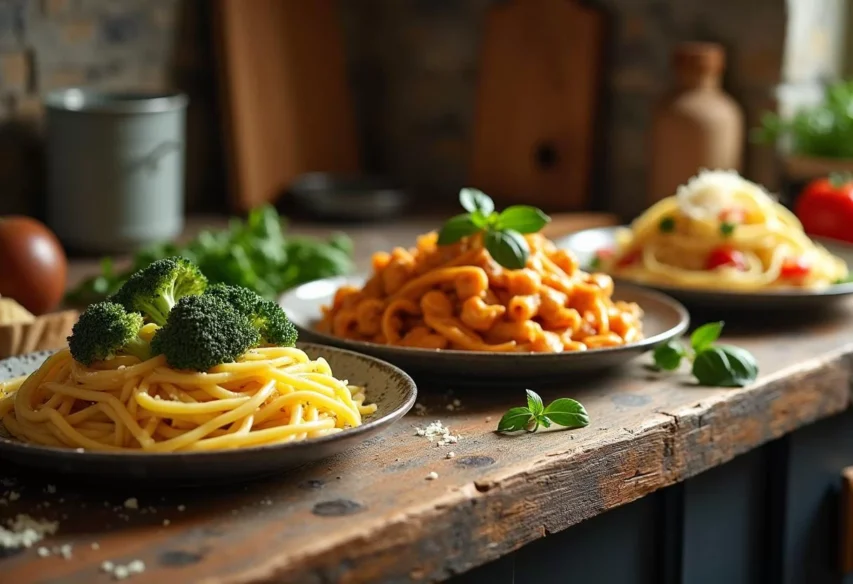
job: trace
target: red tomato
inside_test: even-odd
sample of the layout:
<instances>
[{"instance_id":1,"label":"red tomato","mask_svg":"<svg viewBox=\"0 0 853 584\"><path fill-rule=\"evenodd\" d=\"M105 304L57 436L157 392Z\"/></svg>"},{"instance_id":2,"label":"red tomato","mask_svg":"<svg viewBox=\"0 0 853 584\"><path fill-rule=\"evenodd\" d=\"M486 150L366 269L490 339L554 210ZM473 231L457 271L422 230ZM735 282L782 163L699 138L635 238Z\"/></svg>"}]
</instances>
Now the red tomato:
<instances>
[{"instance_id":1,"label":"red tomato","mask_svg":"<svg viewBox=\"0 0 853 584\"><path fill-rule=\"evenodd\" d=\"M632 250L628 252L617 261L617 267L626 267L635 263L640 259L641 255L641 250Z\"/></svg>"},{"instance_id":2,"label":"red tomato","mask_svg":"<svg viewBox=\"0 0 853 584\"><path fill-rule=\"evenodd\" d=\"M795 213L802 223L806 233L813 236L825 237L849 242L853 242L853 178L849 176L831 176L827 178L816 179L808 184L798 199L794 209Z\"/></svg>"},{"instance_id":3,"label":"red tomato","mask_svg":"<svg viewBox=\"0 0 853 584\"><path fill-rule=\"evenodd\" d=\"M720 246L711 251L706 261L706 270L713 270L722 267L733 267L739 270L745 270L747 266L746 260L744 254L737 250L729 246Z\"/></svg>"},{"instance_id":4,"label":"red tomato","mask_svg":"<svg viewBox=\"0 0 853 584\"><path fill-rule=\"evenodd\" d=\"M803 258L789 258L784 261L780 273L780 278L787 279L799 279L809 274L812 265Z\"/></svg>"}]
</instances>

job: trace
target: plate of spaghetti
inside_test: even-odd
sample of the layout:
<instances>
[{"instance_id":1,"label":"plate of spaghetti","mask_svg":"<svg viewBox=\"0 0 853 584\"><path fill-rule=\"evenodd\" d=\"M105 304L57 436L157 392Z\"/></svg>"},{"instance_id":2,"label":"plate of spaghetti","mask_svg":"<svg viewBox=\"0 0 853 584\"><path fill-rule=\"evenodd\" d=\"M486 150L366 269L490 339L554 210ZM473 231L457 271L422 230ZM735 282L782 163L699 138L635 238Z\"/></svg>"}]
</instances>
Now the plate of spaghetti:
<instances>
[{"instance_id":1,"label":"plate of spaghetti","mask_svg":"<svg viewBox=\"0 0 853 584\"><path fill-rule=\"evenodd\" d=\"M810 304L824 304L829 299L842 297L853 293L845 258L851 258L851 246L808 238L795 215L775 200L760 186L741 177L733 171L702 171L671 196L650 207L629 226L586 230L565 237L556 242L559 247L573 251L585 267L609 273L619 282L631 282L655 288L693 305L753 308L787 307Z\"/></svg>"},{"instance_id":2,"label":"plate of spaghetti","mask_svg":"<svg viewBox=\"0 0 853 584\"><path fill-rule=\"evenodd\" d=\"M411 249L398 248L373 254L373 272L361 277L341 277L311 282L285 293L279 300L304 338L377 356L408 369L426 373L475 377L487 380L554 377L569 372L606 368L626 361L685 330L689 321L684 307L664 295L630 286L614 288L613 280L605 274L584 272L571 252L561 250L538 232L549 220L539 209L523 206L509 207L498 214L486 194L464 188L459 200L468 213L450 219L439 231L421 235Z\"/></svg>"},{"instance_id":3,"label":"plate of spaghetti","mask_svg":"<svg viewBox=\"0 0 853 584\"><path fill-rule=\"evenodd\" d=\"M297 342L297 331L281 307L247 289L207 283L195 266L180 257L158 261L132 277L113 298L87 307L74 327L66 348L50 353L38 353L0 361L0 455L7 460L60 472L139 480L160 479L183 482L217 479L235 480L286 469L344 451L388 427L412 408L417 394L411 377L384 361L337 348Z\"/></svg>"}]
</instances>

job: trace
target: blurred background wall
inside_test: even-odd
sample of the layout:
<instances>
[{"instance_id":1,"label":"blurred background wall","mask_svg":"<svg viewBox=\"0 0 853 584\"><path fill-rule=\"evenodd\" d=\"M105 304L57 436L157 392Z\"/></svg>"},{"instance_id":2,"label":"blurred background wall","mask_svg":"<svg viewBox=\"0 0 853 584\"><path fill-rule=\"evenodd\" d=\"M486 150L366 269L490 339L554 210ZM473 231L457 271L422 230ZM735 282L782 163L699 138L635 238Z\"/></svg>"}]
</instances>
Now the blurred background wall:
<instances>
[{"instance_id":1,"label":"blurred background wall","mask_svg":"<svg viewBox=\"0 0 853 584\"><path fill-rule=\"evenodd\" d=\"M190 211L225 209L221 118L216 83L217 68L211 30L211 2L204 0L0 0L0 212L40 213L44 179L41 169L40 94L55 88L83 84L99 88L119 90L180 88L189 94L187 198ZM846 2L842 0L590 0L585 3L605 12L607 27L600 116L596 128L598 148L590 206L632 215L644 207L646 136L652 106L670 84L670 48L680 40L708 40L723 43L729 56L725 87L744 106L748 126L755 126L762 110L775 107L776 95L783 105L811 99L821 80L838 75L845 67ZM451 199L466 180L482 32L486 11L503 0L361 0L339 4L364 169L392 175L421 195ZM775 161L768 149L747 149L747 174L772 186L775 180Z\"/></svg>"}]
</instances>

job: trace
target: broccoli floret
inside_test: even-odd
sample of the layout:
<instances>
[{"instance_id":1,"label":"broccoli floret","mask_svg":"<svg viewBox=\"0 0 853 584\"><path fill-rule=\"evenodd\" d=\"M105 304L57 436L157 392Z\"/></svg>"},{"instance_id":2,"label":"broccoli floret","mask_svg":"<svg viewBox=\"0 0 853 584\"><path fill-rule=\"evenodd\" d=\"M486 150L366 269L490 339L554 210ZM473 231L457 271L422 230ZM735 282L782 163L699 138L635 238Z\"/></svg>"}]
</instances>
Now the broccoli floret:
<instances>
[{"instance_id":1,"label":"broccoli floret","mask_svg":"<svg viewBox=\"0 0 853 584\"><path fill-rule=\"evenodd\" d=\"M183 257L173 257L155 261L145 268L134 273L111 300L123 305L128 311L138 312L160 326L164 325L172 308L183 297L202 294L207 286L207 280L196 265Z\"/></svg>"},{"instance_id":2,"label":"broccoli floret","mask_svg":"<svg viewBox=\"0 0 853 584\"><path fill-rule=\"evenodd\" d=\"M156 351L164 354L170 366L179 369L206 371L219 364L233 362L249 349L257 345L260 339L259 334L248 318L233 309L222 300L212 295L187 296L179 300L172 309L165 325L157 331L152 341L152 348Z\"/></svg>"},{"instance_id":3,"label":"broccoli floret","mask_svg":"<svg viewBox=\"0 0 853 584\"><path fill-rule=\"evenodd\" d=\"M126 311L122 305L107 301L103 301L89 306L81 315L72 329L72 335L68 337L70 352L75 360L85 365L89 365L93 362L109 359L119 353L123 353L135 356L142 360L148 359L151 355L151 346L138 335L143 325L143 317L138 313Z\"/></svg>"},{"instance_id":4,"label":"broccoli floret","mask_svg":"<svg viewBox=\"0 0 853 584\"><path fill-rule=\"evenodd\" d=\"M228 304L238 312L249 318L260 334L261 344L288 347L294 346L298 335L297 330L284 311L276 302L263 298L248 288L220 284L216 284L209 287L205 294L219 298Z\"/></svg>"}]
</instances>

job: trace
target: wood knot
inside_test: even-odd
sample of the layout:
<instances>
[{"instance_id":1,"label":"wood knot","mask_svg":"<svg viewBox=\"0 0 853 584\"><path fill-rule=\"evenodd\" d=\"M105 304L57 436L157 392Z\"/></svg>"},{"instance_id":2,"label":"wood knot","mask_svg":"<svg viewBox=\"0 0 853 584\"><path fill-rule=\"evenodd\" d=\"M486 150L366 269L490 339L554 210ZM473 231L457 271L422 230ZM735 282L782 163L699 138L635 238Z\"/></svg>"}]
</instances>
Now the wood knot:
<instances>
[{"instance_id":1,"label":"wood knot","mask_svg":"<svg viewBox=\"0 0 853 584\"><path fill-rule=\"evenodd\" d=\"M478 468L488 466L494 464L495 460L492 457L477 455L467 456L459 458L456 464L459 466L469 468Z\"/></svg>"},{"instance_id":2,"label":"wood knot","mask_svg":"<svg viewBox=\"0 0 853 584\"><path fill-rule=\"evenodd\" d=\"M318 516L325 517L331 517L351 515L362 511L366 508L358 502L346 499L338 499L316 503L312 509L312 513Z\"/></svg>"}]
</instances>

